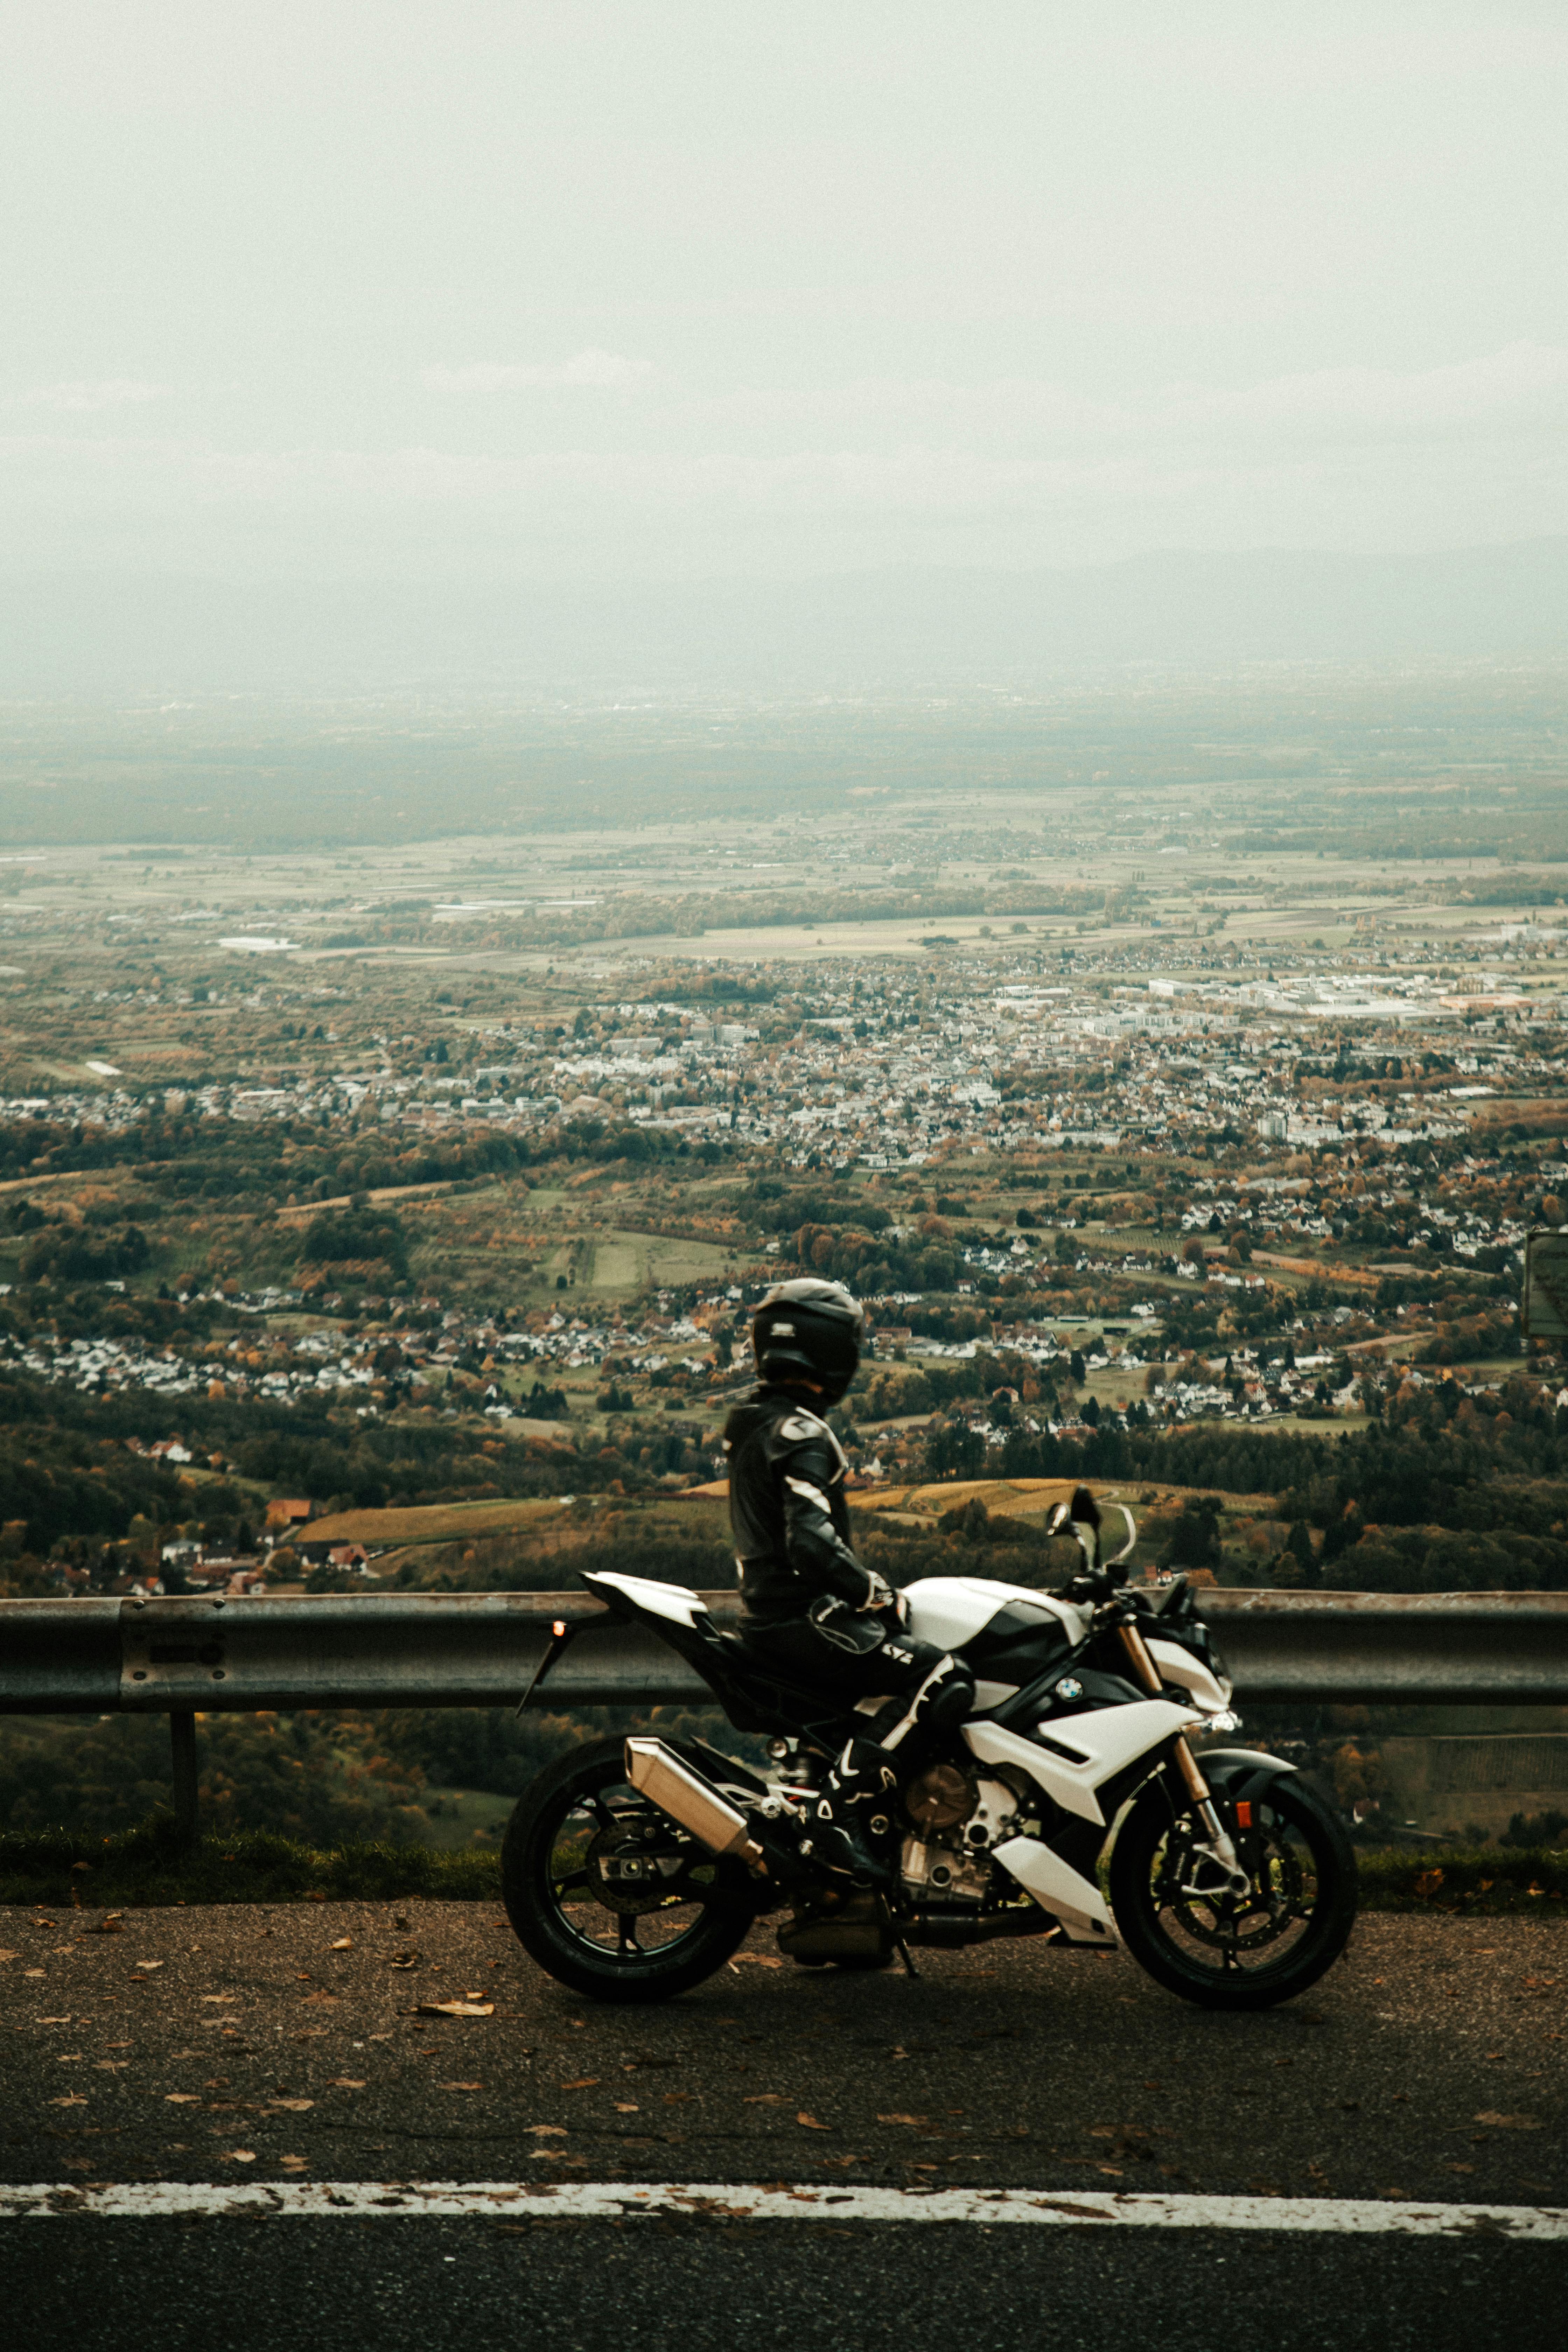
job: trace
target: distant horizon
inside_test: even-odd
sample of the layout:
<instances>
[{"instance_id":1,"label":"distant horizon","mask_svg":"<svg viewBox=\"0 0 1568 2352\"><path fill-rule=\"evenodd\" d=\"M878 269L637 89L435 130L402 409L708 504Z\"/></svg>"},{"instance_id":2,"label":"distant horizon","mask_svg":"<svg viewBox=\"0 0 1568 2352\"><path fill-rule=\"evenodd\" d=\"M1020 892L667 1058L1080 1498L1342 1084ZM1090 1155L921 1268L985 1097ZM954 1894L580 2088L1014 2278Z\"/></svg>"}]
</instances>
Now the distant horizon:
<instances>
[{"instance_id":1,"label":"distant horizon","mask_svg":"<svg viewBox=\"0 0 1568 2352\"><path fill-rule=\"evenodd\" d=\"M1067 681L1139 664L1197 677L1251 663L1552 662L1568 654L1568 535L1545 536L1414 554L1279 549L1220 551L1177 548L1096 564L1009 566L891 562L786 580L713 574L700 579L277 579L155 571L0 572L0 699L92 700L105 693L369 695L426 690L455 693L885 692Z\"/></svg>"}]
</instances>

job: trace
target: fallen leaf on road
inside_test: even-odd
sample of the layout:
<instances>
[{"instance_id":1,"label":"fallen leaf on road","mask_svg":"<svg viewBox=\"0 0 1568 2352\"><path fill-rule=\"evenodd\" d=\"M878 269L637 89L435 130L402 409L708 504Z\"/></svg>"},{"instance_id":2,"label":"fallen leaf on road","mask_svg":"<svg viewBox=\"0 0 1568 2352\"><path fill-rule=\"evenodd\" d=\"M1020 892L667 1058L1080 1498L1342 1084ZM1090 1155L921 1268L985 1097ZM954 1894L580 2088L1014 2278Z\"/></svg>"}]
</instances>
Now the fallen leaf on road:
<instances>
[{"instance_id":1,"label":"fallen leaf on road","mask_svg":"<svg viewBox=\"0 0 1568 2352\"><path fill-rule=\"evenodd\" d=\"M343 1937L332 1941L329 1947L330 1950L338 1951L352 1949L352 1938Z\"/></svg>"},{"instance_id":2,"label":"fallen leaf on road","mask_svg":"<svg viewBox=\"0 0 1568 2352\"><path fill-rule=\"evenodd\" d=\"M222 2004L232 2003L236 1997L231 1994L210 1994L200 1997L203 2002L210 2004Z\"/></svg>"},{"instance_id":3,"label":"fallen leaf on road","mask_svg":"<svg viewBox=\"0 0 1568 2352\"><path fill-rule=\"evenodd\" d=\"M568 2136L564 2127L547 2125L537 2125L527 2128L531 2136L542 2137L553 2136L563 2137Z\"/></svg>"},{"instance_id":4,"label":"fallen leaf on road","mask_svg":"<svg viewBox=\"0 0 1568 2352\"><path fill-rule=\"evenodd\" d=\"M19 1954L17 1950L7 1948L0 1948L0 1963L7 1962L16 1958Z\"/></svg>"},{"instance_id":5,"label":"fallen leaf on road","mask_svg":"<svg viewBox=\"0 0 1568 2352\"><path fill-rule=\"evenodd\" d=\"M23 1972L26 1977L31 1979L42 1979L47 1972L41 1969L30 1969Z\"/></svg>"},{"instance_id":6,"label":"fallen leaf on road","mask_svg":"<svg viewBox=\"0 0 1568 2352\"><path fill-rule=\"evenodd\" d=\"M176 2093L164 2095L166 2104L202 2104L198 2094Z\"/></svg>"},{"instance_id":7,"label":"fallen leaf on road","mask_svg":"<svg viewBox=\"0 0 1568 2352\"><path fill-rule=\"evenodd\" d=\"M280 2165L292 2170L297 2170L306 2168L310 2162L307 2158L296 2155L284 2155L278 2159Z\"/></svg>"},{"instance_id":8,"label":"fallen leaf on road","mask_svg":"<svg viewBox=\"0 0 1568 2352\"><path fill-rule=\"evenodd\" d=\"M784 1965L780 1957L763 1954L740 1953L731 1965L749 1963L776 1969Z\"/></svg>"},{"instance_id":9,"label":"fallen leaf on road","mask_svg":"<svg viewBox=\"0 0 1568 2352\"><path fill-rule=\"evenodd\" d=\"M164 1964L160 1960L142 1960L134 1964L138 1969L143 1972L149 1972L162 1968Z\"/></svg>"},{"instance_id":10,"label":"fallen leaf on road","mask_svg":"<svg viewBox=\"0 0 1568 2352\"><path fill-rule=\"evenodd\" d=\"M639 2113L639 2106L635 2103L614 2103L616 2112L623 2114Z\"/></svg>"},{"instance_id":11,"label":"fallen leaf on road","mask_svg":"<svg viewBox=\"0 0 1568 2352\"><path fill-rule=\"evenodd\" d=\"M470 2093L483 2090L484 2084L480 2082L458 2082L455 2081L438 2084L435 2087L443 2091Z\"/></svg>"},{"instance_id":12,"label":"fallen leaf on road","mask_svg":"<svg viewBox=\"0 0 1568 2352\"><path fill-rule=\"evenodd\" d=\"M572 2091L596 2086L600 2079L595 2077L582 2077L563 2083L559 2087L564 2091Z\"/></svg>"},{"instance_id":13,"label":"fallen leaf on road","mask_svg":"<svg viewBox=\"0 0 1568 2352\"><path fill-rule=\"evenodd\" d=\"M418 1956L416 1952L405 1951L388 1955L388 1964L393 1968L402 1969L410 1969L417 1965Z\"/></svg>"},{"instance_id":14,"label":"fallen leaf on road","mask_svg":"<svg viewBox=\"0 0 1568 2352\"><path fill-rule=\"evenodd\" d=\"M106 2059L101 2059L94 2063L99 2071L121 2071L127 2068L130 2062Z\"/></svg>"},{"instance_id":15,"label":"fallen leaf on road","mask_svg":"<svg viewBox=\"0 0 1568 2352\"><path fill-rule=\"evenodd\" d=\"M302 1999L301 2005L338 2005L338 1997L318 1990L306 1995Z\"/></svg>"},{"instance_id":16,"label":"fallen leaf on road","mask_svg":"<svg viewBox=\"0 0 1568 2352\"><path fill-rule=\"evenodd\" d=\"M109 1913L100 1922L89 1926L83 1932L104 1934L116 1934L123 1932L123 1922L121 1913Z\"/></svg>"},{"instance_id":17,"label":"fallen leaf on road","mask_svg":"<svg viewBox=\"0 0 1568 2352\"><path fill-rule=\"evenodd\" d=\"M80 2061L82 2054L80 2052L68 2053L57 2053L57 2063L76 2063Z\"/></svg>"},{"instance_id":18,"label":"fallen leaf on road","mask_svg":"<svg viewBox=\"0 0 1568 2352\"><path fill-rule=\"evenodd\" d=\"M1489 2127L1530 2130L1542 2128L1542 2120L1528 2115L1509 2115L1492 2111L1485 2111L1476 2115L1472 2120Z\"/></svg>"},{"instance_id":19,"label":"fallen leaf on road","mask_svg":"<svg viewBox=\"0 0 1568 2352\"><path fill-rule=\"evenodd\" d=\"M831 2128L804 2111L800 2111L796 2116L796 2121L799 2126L819 2131L825 2131Z\"/></svg>"},{"instance_id":20,"label":"fallen leaf on road","mask_svg":"<svg viewBox=\"0 0 1568 2352\"><path fill-rule=\"evenodd\" d=\"M354 2078L341 2077L333 2079L330 2086L355 2090L366 2086L366 2078Z\"/></svg>"},{"instance_id":21,"label":"fallen leaf on road","mask_svg":"<svg viewBox=\"0 0 1568 2352\"><path fill-rule=\"evenodd\" d=\"M752 2095L744 2099L744 2104L788 2104L784 2095L767 2094L763 2095Z\"/></svg>"},{"instance_id":22,"label":"fallen leaf on road","mask_svg":"<svg viewBox=\"0 0 1568 2352\"><path fill-rule=\"evenodd\" d=\"M70 2013L58 2016L39 2017L35 2020L36 2023L42 2025L51 2025L57 2023L64 2023L71 2021Z\"/></svg>"},{"instance_id":23,"label":"fallen leaf on road","mask_svg":"<svg viewBox=\"0 0 1568 2352\"><path fill-rule=\"evenodd\" d=\"M253 2163L257 2158L254 2151L241 2148L226 2152L224 2160L245 2164Z\"/></svg>"},{"instance_id":24,"label":"fallen leaf on road","mask_svg":"<svg viewBox=\"0 0 1568 2352\"><path fill-rule=\"evenodd\" d=\"M47 2104L53 2106L63 2107L70 2107L89 2104L84 2095L68 2095L50 2100Z\"/></svg>"},{"instance_id":25,"label":"fallen leaf on road","mask_svg":"<svg viewBox=\"0 0 1568 2352\"><path fill-rule=\"evenodd\" d=\"M880 2123L921 2127L928 2122L928 2117L906 2114L878 2115L877 2120Z\"/></svg>"},{"instance_id":26,"label":"fallen leaf on road","mask_svg":"<svg viewBox=\"0 0 1568 2352\"><path fill-rule=\"evenodd\" d=\"M279 2097L268 2103L275 2110L295 2113L306 2112L313 2106L314 2102L309 2098Z\"/></svg>"},{"instance_id":27,"label":"fallen leaf on road","mask_svg":"<svg viewBox=\"0 0 1568 2352\"><path fill-rule=\"evenodd\" d=\"M452 2001L417 2004L416 2013L420 2015L434 2015L458 2017L484 2017L493 2013L493 2002Z\"/></svg>"}]
</instances>

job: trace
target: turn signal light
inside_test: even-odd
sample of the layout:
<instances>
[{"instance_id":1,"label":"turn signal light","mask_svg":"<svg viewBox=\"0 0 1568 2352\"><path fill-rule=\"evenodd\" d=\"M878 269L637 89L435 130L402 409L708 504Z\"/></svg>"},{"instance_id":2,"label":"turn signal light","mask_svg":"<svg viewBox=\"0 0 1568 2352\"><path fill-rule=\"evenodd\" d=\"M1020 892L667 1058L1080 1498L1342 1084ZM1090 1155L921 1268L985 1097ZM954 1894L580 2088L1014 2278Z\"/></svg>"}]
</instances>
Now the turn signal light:
<instances>
[{"instance_id":1,"label":"turn signal light","mask_svg":"<svg viewBox=\"0 0 1568 2352\"><path fill-rule=\"evenodd\" d=\"M1250 1829L1253 1825L1253 1807L1250 1801L1238 1801L1236 1807L1236 1816L1237 1826L1244 1829Z\"/></svg>"}]
</instances>

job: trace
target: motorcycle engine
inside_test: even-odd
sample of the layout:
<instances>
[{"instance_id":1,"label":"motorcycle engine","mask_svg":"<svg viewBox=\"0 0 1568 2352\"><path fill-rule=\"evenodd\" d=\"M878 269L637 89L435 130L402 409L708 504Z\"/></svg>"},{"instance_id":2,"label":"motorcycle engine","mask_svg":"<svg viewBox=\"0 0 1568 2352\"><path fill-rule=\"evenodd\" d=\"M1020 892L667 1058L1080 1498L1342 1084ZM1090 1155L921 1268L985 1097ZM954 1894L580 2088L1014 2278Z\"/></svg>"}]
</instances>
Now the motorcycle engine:
<instances>
[{"instance_id":1,"label":"motorcycle engine","mask_svg":"<svg viewBox=\"0 0 1568 2352\"><path fill-rule=\"evenodd\" d=\"M900 1870L908 1892L929 1900L982 1901L989 1888L992 1874L991 1848L1015 1832L1019 1801L1013 1790L1001 1780L977 1777L947 1764L937 1764L918 1775L905 1793L904 1807L916 1833L904 1839Z\"/></svg>"}]
</instances>

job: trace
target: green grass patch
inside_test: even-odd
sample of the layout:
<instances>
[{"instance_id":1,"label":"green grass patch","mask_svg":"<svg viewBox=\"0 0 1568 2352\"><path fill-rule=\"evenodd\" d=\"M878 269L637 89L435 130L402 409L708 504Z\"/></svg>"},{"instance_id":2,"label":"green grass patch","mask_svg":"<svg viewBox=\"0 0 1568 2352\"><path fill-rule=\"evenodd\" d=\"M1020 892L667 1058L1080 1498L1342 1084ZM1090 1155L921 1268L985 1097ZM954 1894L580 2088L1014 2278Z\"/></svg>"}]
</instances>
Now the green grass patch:
<instances>
[{"instance_id":1,"label":"green grass patch","mask_svg":"<svg viewBox=\"0 0 1568 2352\"><path fill-rule=\"evenodd\" d=\"M140 1827L105 1839L55 1833L0 1835L0 1905L83 1906L97 1909L239 1902L275 1902L327 1898L497 1900L500 1882L498 1852L364 1843L319 1850L268 1832L249 1832L226 1838L204 1838L192 1851L182 1851L174 1817L161 1814Z\"/></svg>"},{"instance_id":2,"label":"green grass patch","mask_svg":"<svg viewBox=\"0 0 1568 2352\"><path fill-rule=\"evenodd\" d=\"M1568 1849L1542 1847L1429 1850L1419 1854L1398 1849L1363 1853L1359 1856L1362 1906L1365 1910L1488 1914L1524 1913L1558 1917L1568 1904Z\"/></svg>"}]
</instances>

